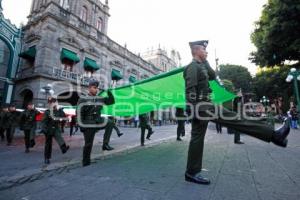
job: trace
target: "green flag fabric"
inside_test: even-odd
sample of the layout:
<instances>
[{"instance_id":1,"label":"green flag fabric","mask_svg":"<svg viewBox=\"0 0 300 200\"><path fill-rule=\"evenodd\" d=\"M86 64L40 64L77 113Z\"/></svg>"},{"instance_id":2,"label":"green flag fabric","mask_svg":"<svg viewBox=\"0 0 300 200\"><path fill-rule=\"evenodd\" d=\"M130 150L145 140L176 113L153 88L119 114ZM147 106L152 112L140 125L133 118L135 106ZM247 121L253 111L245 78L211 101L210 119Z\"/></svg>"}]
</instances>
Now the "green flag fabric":
<instances>
[{"instance_id":1,"label":"green flag fabric","mask_svg":"<svg viewBox=\"0 0 300 200\"><path fill-rule=\"evenodd\" d=\"M183 77L183 72L184 68L182 67L169 72L158 75L151 78L140 81L135 82L135 83L117 88L111 89L111 91L115 98L115 104L108 106L104 106L102 113L104 114L121 117L130 117L149 112L157 110L161 110L172 107L178 107L185 108L185 85ZM218 82L214 81L210 81L210 87L213 92L211 97L214 104L220 104L235 98L235 95L227 91L224 87L220 86ZM100 94L105 96L108 94Z\"/></svg>"}]
</instances>

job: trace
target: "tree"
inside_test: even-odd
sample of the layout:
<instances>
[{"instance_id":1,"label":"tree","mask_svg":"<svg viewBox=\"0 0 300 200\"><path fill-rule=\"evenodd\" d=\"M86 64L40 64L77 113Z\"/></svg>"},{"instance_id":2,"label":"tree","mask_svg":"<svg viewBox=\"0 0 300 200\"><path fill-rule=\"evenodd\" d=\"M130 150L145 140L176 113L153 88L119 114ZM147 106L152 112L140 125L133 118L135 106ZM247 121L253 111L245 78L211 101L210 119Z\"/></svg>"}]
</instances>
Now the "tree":
<instances>
[{"instance_id":1,"label":"tree","mask_svg":"<svg viewBox=\"0 0 300 200\"><path fill-rule=\"evenodd\" d=\"M253 79L253 87L254 91L258 98L257 101L264 96L267 96L271 101L276 98L281 97L283 98L284 105L284 109L287 110L289 106L289 103L293 94L293 84L289 83L288 84L285 80L290 70L290 67L286 66L282 66L284 67L262 68L261 68Z\"/></svg>"},{"instance_id":2,"label":"tree","mask_svg":"<svg viewBox=\"0 0 300 200\"><path fill-rule=\"evenodd\" d=\"M251 92L252 90L252 85L251 87L252 79L251 75L250 73L246 67L241 66L237 65L232 65L228 64L226 65L220 65L220 70L219 75L222 80L225 79L226 79L232 82L235 89L239 90L241 88L243 92Z\"/></svg>"},{"instance_id":3,"label":"tree","mask_svg":"<svg viewBox=\"0 0 300 200\"><path fill-rule=\"evenodd\" d=\"M251 40L253 44L257 47L257 51L250 54L250 60L254 63L263 67L266 66L272 67L276 65L283 66L285 60L292 61L296 61L295 67L300 66L299 62L300 60L300 1L298 0L269 0L268 3L264 6L261 17L255 24L256 26L254 31L251 35Z\"/></svg>"}]
</instances>

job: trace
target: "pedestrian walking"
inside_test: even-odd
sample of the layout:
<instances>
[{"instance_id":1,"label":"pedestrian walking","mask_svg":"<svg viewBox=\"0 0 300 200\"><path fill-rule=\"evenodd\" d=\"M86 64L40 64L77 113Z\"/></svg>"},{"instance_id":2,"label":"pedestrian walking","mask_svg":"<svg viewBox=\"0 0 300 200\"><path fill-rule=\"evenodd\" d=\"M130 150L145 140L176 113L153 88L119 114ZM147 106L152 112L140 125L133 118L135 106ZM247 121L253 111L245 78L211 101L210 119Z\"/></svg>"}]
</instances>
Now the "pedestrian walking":
<instances>
[{"instance_id":1,"label":"pedestrian walking","mask_svg":"<svg viewBox=\"0 0 300 200\"><path fill-rule=\"evenodd\" d=\"M141 130L141 146L144 146L145 138L145 131L148 130L147 136L146 139L150 140L151 135L155 132L153 131L149 121L150 120L148 114L141 114L140 116L139 114L139 119L140 125L139 123Z\"/></svg>"}]
</instances>

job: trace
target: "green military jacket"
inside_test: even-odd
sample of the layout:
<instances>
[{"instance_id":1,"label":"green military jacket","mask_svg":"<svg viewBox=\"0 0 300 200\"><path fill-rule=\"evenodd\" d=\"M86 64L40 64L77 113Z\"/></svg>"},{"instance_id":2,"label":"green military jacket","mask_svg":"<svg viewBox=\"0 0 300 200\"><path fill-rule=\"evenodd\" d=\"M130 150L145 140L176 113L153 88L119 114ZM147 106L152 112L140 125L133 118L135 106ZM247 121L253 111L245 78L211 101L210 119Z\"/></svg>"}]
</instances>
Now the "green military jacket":
<instances>
[{"instance_id":1,"label":"green military jacket","mask_svg":"<svg viewBox=\"0 0 300 200\"><path fill-rule=\"evenodd\" d=\"M53 109L53 113L51 113L49 109L47 110L46 110L43 116L41 123L42 128L42 132L47 135L55 135L56 132L60 132L60 125L61 121L65 120L66 115L65 114L63 110L64 109Z\"/></svg>"},{"instance_id":2,"label":"green military jacket","mask_svg":"<svg viewBox=\"0 0 300 200\"><path fill-rule=\"evenodd\" d=\"M210 67L209 63L206 61L201 62L194 59L190 64L185 67L183 74L185 82L185 91L186 101L191 104L194 105L200 102L210 102L210 96L212 91L211 90L209 86L209 82L210 80L214 80L216 77L214 70ZM200 109L207 110L207 107L198 108Z\"/></svg>"},{"instance_id":3,"label":"green military jacket","mask_svg":"<svg viewBox=\"0 0 300 200\"><path fill-rule=\"evenodd\" d=\"M26 110L22 112L20 119L20 129L23 130L30 130L35 127L36 123L36 116L40 113L36 110L35 109L31 110Z\"/></svg>"},{"instance_id":4,"label":"green military jacket","mask_svg":"<svg viewBox=\"0 0 300 200\"><path fill-rule=\"evenodd\" d=\"M20 116L20 112L16 111L9 111L11 112L7 112L5 115L3 123L4 127L8 128L13 127L17 127L19 124Z\"/></svg>"},{"instance_id":5,"label":"green military jacket","mask_svg":"<svg viewBox=\"0 0 300 200\"><path fill-rule=\"evenodd\" d=\"M4 129L4 127L2 126L4 126L3 122L4 120L5 112L4 111L0 111L0 129Z\"/></svg>"},{"instance_id":6,"label":"green military jacket","mask_svg":"<svg viewBox=\"0 0 300 200\"><path fill-rule=\"evenodd\" d=\"M86 126L91 125L103 123L104 121L103 117L101 117L101 112L103 105L111 105L115 103L115 101L114 97L110 91L107 92L108 96L107 97L95 96L87 95L89 96L81 96L78 102L78 106L77 113L78 117L77 117L79 124L88 125ZM84 130L88 127L81 126L80 125L81 131L86 131ZM93 127L93 129L98 129L102 127L96 127L98 128Z\"/></svg>"}]
</instances>

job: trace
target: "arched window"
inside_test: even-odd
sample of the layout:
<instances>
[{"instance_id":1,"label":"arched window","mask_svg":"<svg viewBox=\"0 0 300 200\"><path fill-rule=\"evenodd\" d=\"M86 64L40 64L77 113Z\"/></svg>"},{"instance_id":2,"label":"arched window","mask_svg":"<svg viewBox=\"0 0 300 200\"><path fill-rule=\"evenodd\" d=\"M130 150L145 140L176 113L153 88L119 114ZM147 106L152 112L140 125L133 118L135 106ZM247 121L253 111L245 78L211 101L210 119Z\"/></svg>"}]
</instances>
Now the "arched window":
<instances>
[{"instance_id":1,"label":"arched window","mask_svg":"<svg viewBox=\"0 0 300 200\"><path fill-rule=\"evenodd\" d=\"M88 10L85 6L83 6L81 12L81 20L84 20L82 21L87 22Z\"/></svg>"},{"instance_id":2,"label":"arched window","mask_svg":"<svg viewBox=\"0 0 300 200\"><path fill-rule=\"evenodd\" d=\"M96 26L97 30L102 31L103 22L102 18L98 18L96 24Z\"/></svg>"}]
</instances>

